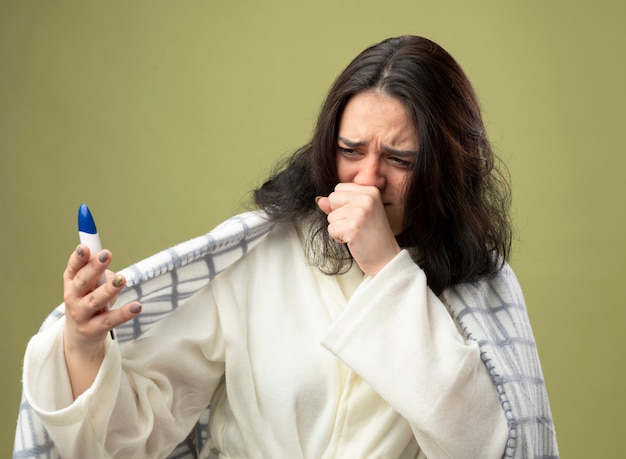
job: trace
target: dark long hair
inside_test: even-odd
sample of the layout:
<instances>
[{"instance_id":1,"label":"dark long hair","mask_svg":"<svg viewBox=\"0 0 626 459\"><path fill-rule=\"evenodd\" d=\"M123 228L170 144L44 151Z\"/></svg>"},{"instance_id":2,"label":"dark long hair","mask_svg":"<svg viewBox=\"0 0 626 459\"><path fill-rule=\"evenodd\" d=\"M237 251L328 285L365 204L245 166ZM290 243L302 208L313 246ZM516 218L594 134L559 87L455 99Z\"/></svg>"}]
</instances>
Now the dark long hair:
<instances>
[{"instance_id":1,"label":"dark long hair","mask_svg":"<svg viewBox=\"0 0 626 459\"><path fill-rule=\"evenodd\" d=\"M510 191L504 166L495 157L486 135L477 98L471 84L461 68L445 50L430 40L415 35L388 39L365 50L357 56L339 76L331 88L320 112L312 140L279 165L269 180L254 192L255 204L268 210L270 217L278 221L311 218L313 223L307 253L311 261L326 273L333 274L344 272L351 266L352 259L345 245L336 243L327 233L326 215L317 209L315 196L328 196L338 182L336 159L338 127L346 104L354 95L366 91L375 90L400 100L411 117L418 134L419 148L417 158L413 162L405 200L404 230L397 237L398 243L407 249L425 272L431 289L438 294L446 287L495 273L509 256L512 234L509 217Z\"/></svg>"}]
</instances>

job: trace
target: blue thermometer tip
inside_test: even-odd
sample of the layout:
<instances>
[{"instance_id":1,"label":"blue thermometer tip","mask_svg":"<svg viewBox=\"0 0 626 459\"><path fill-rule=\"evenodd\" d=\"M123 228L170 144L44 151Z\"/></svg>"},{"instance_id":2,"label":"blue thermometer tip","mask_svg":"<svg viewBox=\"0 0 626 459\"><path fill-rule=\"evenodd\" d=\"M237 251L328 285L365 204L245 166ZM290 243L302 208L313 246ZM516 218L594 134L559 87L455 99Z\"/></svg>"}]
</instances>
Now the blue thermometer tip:
<instances>
[{"instance_id":1,"label":"blue thermometer tip","mask_svg":"<svg viewBox=\"0 0 626 459\"><path fill-rule=\"evenodd\" d=\"M95 223L91 213L89 209L86 204L81 204L79 208L78 215L78 230L81 232L91 234L97 234L97 231Z\"/></svg>"}]
</instances>

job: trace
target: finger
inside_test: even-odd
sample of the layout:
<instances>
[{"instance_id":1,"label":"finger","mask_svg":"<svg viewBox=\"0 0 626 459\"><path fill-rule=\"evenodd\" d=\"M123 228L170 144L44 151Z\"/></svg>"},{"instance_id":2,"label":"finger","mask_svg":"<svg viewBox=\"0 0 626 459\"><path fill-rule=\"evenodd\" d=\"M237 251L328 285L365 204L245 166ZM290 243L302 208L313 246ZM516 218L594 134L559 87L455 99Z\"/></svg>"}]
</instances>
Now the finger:
<instances>
[{"instance_id":1,"label":"finger","mask_svg":"<svg viewBox=\"0 0 626 459\"><path fill-rule=\"evenodd\" d=\"M353 192L361 194L368 194L379 193L379 189L374 186L364 185L360 185L355 183L347 182L342 182L335 185L334 191L340 192L341 191Z\"/></svg>"},{"instance_id":2,"label":"finger","mask_svg":"<svg viewBox=\"0 0 626 459\"><path fill-rule=\"evenodd\" d=\"M142 305L138 302L134 302L122 307L104 312L94 318L94 324L106 332L127 322L137 316L142 311Z\"/></svg>"},{"instance_id":3,"label":"finger","mask_svg":"<svg viewBox=\"0 0 626 459\"><path fill-rule=\"evenodd\" d=\"M358 185L350 182L340 182L335 186L334 191L346 191L350 190L354 191L356 189L360 188L364 188L366 187L362 185Z\"/></svg>"},{"instance_id":4,"label":"finger","mask_svg":"<svg viewBox=\"0 0 626 459\"><path fill-rule=\"evenodd\" d=\"M337 204L345 205L346 201L340 201L341 199L346 200L351 200L360 196L367 197L371 200L370 203L379 202L382 204L382 198L380 190L376 187L372 186L365 186L352 183L340 183L336 185L334 192L335 194L334 199L337 199ZM331 199L331 205L333 205L333 196L329 196Z\"/></svg>"},{"instance_id":5,"label":"finger","mask_svg":"<svg viewBox=\"0 0 626 459\"><path fill-rule=\"evenodd\" d=\"M109 307L113 307L117 299L119 292L125 287L126 283L126 279L121 275L108 270L106 272L107 283L111 283L112 287L117 290L113 290L113 294L108 302Z\"/></svg>"},{"instance_id":6,"label":"finger","mask_svg":"<svg viewBox=\"0 0 626 459\"><path fill-rule=\"evenodd\" d=\"M377 203L375 197L370 196L357 193L347 192L332 192L329 198L332 211L328 216L328 222L332 223L347 219L353 221L357 222L369 217L376 208Z\"/></svg>"},{"instance_id":7,"label":"finger","mask_svg":"<svg viewBox=\"0 0 626 459\"><path fill-rule=\"evenodd\" d=\"M328 233L332 239L339 243L348 243L347 237L343 227L339 226L336 224L330 224L328 227Z\"/></svg>"},{"instance_id":8,"label":"finger","mask_svg":"<svg viewBox=\"0 0 626 459\"><path fill-rule=\"evenodd\" d=\"M362 197L368 197L372 198L370 194L366 194L363 189L352 189L345 188L336 190L329 194L328 198L331 209L334 211L342 207L356 202Z\"/></svg>"},{"instance_id":9,"label":"finger","mask_svg":"<svg viewBox=\"0 0 626 459\"><path fill-rule=\"evenodd\" d=\"M366 193L370 194L375 193L379 193L377 188L363 186L351 183L338 183L335 187L333 192L327 197L319 196L316 199L316 203L321 210L328 215L335 210L349 203L355 197Z\"/></svg>"},{"instance_id":10,"label":"finger","mask_svg":"<svg viewBox=\"0 0 626 459\"><path fill-rule=\"evenodd\" d=\"M103 250L76 272L74 276L70 281L70 288L74 290L76 295L80 297L95 289L98 285L98 282L112 261L112 254L107 250Z\"/></svg>"},{"instance_id":11,"label":"finger","mask_svg":"<svg viewBox=\"0 0 626 459\"><path fill-rule=\"evenodd\" d=\"M329 199L328 197L322 197L320 196L316 198L316 202L319 208L327 215L332 212L332 210Z\"/></svg>"},{"instance_id":12,"label":"finger","mask_svg":"<svg viewBox=\"0 0 626 459\"><path fill-rule=\"evenodd\" d=\"M77 327L78 333L90 341L98 341L105 338L109 331L131 320L141 312L143 306L138 302L134 302L120 308L111 310L106 310L94 316L88 321L84 322Z\"/></svg>"},{"instance_id":13,"label":"finger","mask_svg":"<svg viewBox=\"0 0 626 459\"><path fill-rule=\"evenodd\" d=\"M90 253L89 248L85 245L79 244L69 257L68 262L66 268L64 272L64 278L73 279L77 272L89 261L90 257Z\"/></svg>"},{"instance_id":14,"label":"finger","mask_svg":"<svg viewBox=\"0 0 626 459\"><path fill-rule=\"evenodd\" d=\"M79 300L79 311L76 312L76 320L87 320L94 315L103 313L109 309L115 302L120 291L124 288L126 281L123 275L114 275L108 272L108 278L107 282L89 293Z\"/></svg>"},{"instance_id":15,"label":"finger","mask_svg":"<svg viewBox=\"0 0 626 459\"><path fill-rule=\"evenodd\" d=\"M328 225L327 230L330 236L338 242L343 243L350 243L358 229L359 224L357 220L353 218L352 213L346 210L346 206L332 212L328 217Z\"/></svg>"}]
</instances>

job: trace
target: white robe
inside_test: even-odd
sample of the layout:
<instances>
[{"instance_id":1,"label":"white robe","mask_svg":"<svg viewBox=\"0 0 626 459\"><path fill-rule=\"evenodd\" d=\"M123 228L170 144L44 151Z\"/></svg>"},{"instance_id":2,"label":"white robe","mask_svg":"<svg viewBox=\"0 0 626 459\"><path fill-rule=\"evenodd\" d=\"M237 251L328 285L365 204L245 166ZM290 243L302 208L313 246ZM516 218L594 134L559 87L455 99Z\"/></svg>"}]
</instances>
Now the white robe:
<instances>
[{"instance_id":1,"label":"white robe","mask_svg":"<svg viewBox=\"0 0 626 459\"><path fill-rule=\"evenodd\" d=\"M108 340L105 360L93 386L74 402L64 370L60 320L32 339L26 354L23 391L64 457L164 457L182 440L211 400L210 440L202 452L215 448L225 457L387 457L501 457L511 448L512 427L501 386L494 384L494 373L483 356L478 342L459 333L461 321L454 321L448 308L427 288L424 274L404 251L374 278L364 277L356 268L344 276L326 276L306 264L301 243L292 225L281 224L240 260L135 341L122 347Z\"/></svg>"}]
</instances>

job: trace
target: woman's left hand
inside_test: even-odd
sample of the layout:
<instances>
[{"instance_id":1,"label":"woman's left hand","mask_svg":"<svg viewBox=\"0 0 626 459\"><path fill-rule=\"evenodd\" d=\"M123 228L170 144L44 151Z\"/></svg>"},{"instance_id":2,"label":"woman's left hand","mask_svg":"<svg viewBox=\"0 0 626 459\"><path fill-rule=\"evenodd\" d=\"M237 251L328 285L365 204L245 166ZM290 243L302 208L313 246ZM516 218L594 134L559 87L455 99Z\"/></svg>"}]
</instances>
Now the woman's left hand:
<instances>
[{"instance_id":1,"label":"woman's left hand","mask_svg":"<svg viewBox=\"0 0 626 459\"><path fill-rule=\"evenodd\" d=\"M328 197L318 197L316 201L320 209L328 215L328 231L331 237L341 243L346 243L353 257L363 272L373 277L401 251L393 233L378 188L371 186L363 186L352 183L339 183Z\"/></svg>"}]
</instances>

